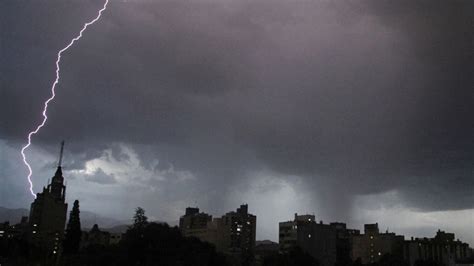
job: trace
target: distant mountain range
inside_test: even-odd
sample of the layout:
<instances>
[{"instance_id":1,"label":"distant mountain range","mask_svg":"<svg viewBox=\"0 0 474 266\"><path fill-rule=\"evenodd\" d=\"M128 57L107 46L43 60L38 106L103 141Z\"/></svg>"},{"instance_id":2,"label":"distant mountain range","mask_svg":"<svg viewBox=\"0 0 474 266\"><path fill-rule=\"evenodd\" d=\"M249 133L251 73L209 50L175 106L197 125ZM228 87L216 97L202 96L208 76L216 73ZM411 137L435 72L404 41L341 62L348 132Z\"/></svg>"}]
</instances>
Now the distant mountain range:
<instances>
[{"instance_id":1,"label":"distant mountain range","mask_svg":"<svg viewBox=\"0 0 474 266\"><path fill-rule=\"evenodd\" d=\"M128 224L130 224L130 221L120 220L102 216L92 212L86 211L81 211L80 215L81 221L81 226L83 230L86 230L93 227L94 224L98 224L99 228L106 231L118 233L127 231ZM9 221L12 225L20 222L22 216L29 216L29 210L24 208L13 209L2 207L0 205L0 223L3 223L5 221Z\"/></svg>"}]
</instances>

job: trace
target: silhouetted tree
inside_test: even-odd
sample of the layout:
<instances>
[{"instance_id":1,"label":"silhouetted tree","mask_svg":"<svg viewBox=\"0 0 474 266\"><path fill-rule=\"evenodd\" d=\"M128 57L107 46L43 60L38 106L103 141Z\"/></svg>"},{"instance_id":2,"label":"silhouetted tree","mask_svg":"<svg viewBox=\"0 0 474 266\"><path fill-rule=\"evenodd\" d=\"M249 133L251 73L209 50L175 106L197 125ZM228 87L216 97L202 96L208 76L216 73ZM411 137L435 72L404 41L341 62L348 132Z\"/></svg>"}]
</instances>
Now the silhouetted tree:
<instances>
[{"instance_id":1,"label":"silhouetted tree","mask_svg":"<svg viewBox=\"0 0 474 266\"><path fill-rule=\"evenodd\" d=\"M226 265L225 258L220 254L216 252L214 246L208 243L202 242L196 238L184 238L177 227L170 227L166 224L153 223L148 223L142 228L131 228L126 232L121 245L127 252L126 264L131 265L190 265L197 266Z\"/></svg>"},{"instance_id":2,"label":"silhouetted tree","mask_svg":"<svg viewBox=\"0 0 474 266\"><path fill-rule=\"evenodd\" d=\"M224 255L216 251L214 246L208 243L202 242L196 238L189 238L183 237L177 227L171 227L166 224L160 224L147 221L143 208L137 208L134 217L134 225L130 226L120 242L116 245L104 246L92 245L83 249L76 255L63 256L59 265L75 266L84 265L93 266L97 265L104 266L111 265L115 266L136 265L144 266L151 265L182 266L224 266L229 265Z\"/></svg>"},{"instance_id":3,"label":"silhouetted tree","mask_svg":"<svg viewBox=\"0 0 474 266\"><path fill-rule=\"evenodd\" d=\"M77 253L80 245L82 231L81 230L80 218L79 201L75 200L72 210L71 210L63 244L64 249L64 253L68 254Z\"/></svg>"},{"instance_id":4,"label":"silhouetted tree","mask_svg":"<svg viewBox=\"0 0 474 266\"><path fill-rule=\"evenodd\" d=\"M143 208L139 207L137 207L135 211L135 214L133 218L134 220L133 228L137 229L142 228L144 228L148 223L148 219L146 215L145 217L145 211Z\"/></svg>"}]
</instances>

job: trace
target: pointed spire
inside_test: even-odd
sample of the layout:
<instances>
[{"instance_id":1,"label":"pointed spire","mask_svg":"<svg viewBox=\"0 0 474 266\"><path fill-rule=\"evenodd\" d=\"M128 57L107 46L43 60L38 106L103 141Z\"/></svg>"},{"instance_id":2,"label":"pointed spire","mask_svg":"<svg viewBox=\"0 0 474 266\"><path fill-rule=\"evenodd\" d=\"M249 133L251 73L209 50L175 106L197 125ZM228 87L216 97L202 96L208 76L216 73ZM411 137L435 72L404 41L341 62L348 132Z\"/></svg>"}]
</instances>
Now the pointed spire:
<instances>
[{"instance_id":1,"label":"pointed spire","mask_svg":"<svg viewBox=\"0 0 474 266\"><path fill-rule=\"evenodd\" d=\"M62 164L63 152L64 146L64 142L65 144L64 139L61 143L60 153L59 158L58 164L58 168L61 168Z\"/></svg>"},{"instance_id":2,"label":"pointed spire","mask_svg":"<svg viewBox=\"0 0 474 266\"><path fill-rule=\"evenodd\" d=\"M62 179L62 160L63 156L64 144L65 143L64 140L61 143L60 152L59 156L58 165L55 175L55 177L61 177Z\"/></svg>"}]
</instances>

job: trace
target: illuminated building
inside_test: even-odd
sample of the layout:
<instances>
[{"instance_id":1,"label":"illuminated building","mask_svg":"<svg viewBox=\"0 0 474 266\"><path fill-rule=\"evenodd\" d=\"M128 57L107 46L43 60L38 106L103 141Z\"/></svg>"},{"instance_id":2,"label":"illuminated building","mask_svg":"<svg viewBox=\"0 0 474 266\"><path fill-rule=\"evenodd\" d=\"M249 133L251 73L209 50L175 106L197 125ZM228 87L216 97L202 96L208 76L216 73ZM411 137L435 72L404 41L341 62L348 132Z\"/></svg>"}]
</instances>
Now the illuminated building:
<instances>
[{"instance_id":1,"label":"illuminated building","mask_svg":"<svg viewBox=\"0 0 474 266\"><path fill-rule=\"evenodd\" d=\"M381 233L379 232L378 224L364 224L364 234L352 236L352 259L355 260L359 258L363 264L378 262L382 256L388 254L399 257L401 258L404 239L404 236L398 235L389 232Z\"/></svg>"},{"instance_id":2,"label":"illuminated building","mask_svg":"<svg viewBox=\"0 0 474 266\"><path fill-rule=\"evenodd\" d=\"M314 215L298 215L295 213L294 221L280 222L279 225L279 243L281 252L286 252L295 247L299 247L318 261L323 266L333 266L336 262L337 256L336 243L337 239L336 228L328 224L324 224L322 222L316 223Z\"/></svg>"},{"instance_id":3,"label":"illuminated building","mask_svg":"<svg viewBox=\"0 0 474 266\"><path fill-rule=\"evenodd\" d=\"M200 213L198 208L187 208L185 215L180 218L180 230L185 237L196 237L203 241L211 243L215 246L217 251L230 255L240 262L248 258L254 252L256 237L256 216L248 213L248 205L242 205L235 211L229 212L219 218L215 218L205 213Z\"/></svg>"}]
</instances>

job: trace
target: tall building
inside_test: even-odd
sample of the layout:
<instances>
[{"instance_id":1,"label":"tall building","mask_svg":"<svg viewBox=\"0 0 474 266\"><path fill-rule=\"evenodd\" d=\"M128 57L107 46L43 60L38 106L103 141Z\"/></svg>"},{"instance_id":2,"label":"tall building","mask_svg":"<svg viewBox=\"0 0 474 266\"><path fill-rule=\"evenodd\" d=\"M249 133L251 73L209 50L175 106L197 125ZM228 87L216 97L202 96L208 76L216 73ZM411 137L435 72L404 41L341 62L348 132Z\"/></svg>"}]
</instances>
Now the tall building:
<instances>
[{"instance_id":1,"label":"tall building","mask_svg":"<svg viewBox=\"0 0 474 266\"><path fill-rule=\"evenodd\" d=\"M254 252L256 237L256 216L248 213L248 205L242 205L235 211L229 212L219 218L212 219L211 215L200 212L198 208L187 208L185 214L180 219L180 230L185 237L196 237L203 241L211 243L215 245L217 251L233 256L240 262L248 258L247 255L251 256Z\"/></svg>"},{"instance_id":2,"label":"tall building","mask_svg":"<svg viewBox=\"0 0 474 266\"><path fill-rule=\"evenodd\" d=\"M338 265L349 265L352 261L351 257L352 249L352 245L353 237L360 235L360 231L356 229L348 229L345 223L335 222L329 224L335 229L336 233L336 256Z\"/></svg>"},{"instance_id":3,"label":"tall building","mask_svg":"<svg viewBox=\"0 0 474 266\"><path fill-rule=\"evenodd\" d=\"M60 251L63 238L66 221L67 209L67 203L65 203L65 198L66 188L64 184L64 178L62 174L61 164L64 145L62 141L60 156L58 166L56 172L51 181L46 187L43 187L43 191L37 194L35 199L31 206L29 218L29 239L32 244L45 249L49 253L56 254Z\"/></svg>"},{"instance_id":4,"label":"tall building","mask_svg":"<svg viewBox=\"0 0 474 266\"><path fill-rule=\"evenodd\" d=\"M228 212L219 219L216 220L218 244L217 249L229 254L241 254L249 252L253 253L255 247L256 237L256 216L248 213L248 205L246 204L240 206L236 211Z\"/></svg>"},{"instance_id":5,"label":"tall building","mask_svg":"<svg viewBox=\"0 0 474 266\"><path fill-rule=\"evenodd\" d=\"M196 237L202 240L202 241L213 242L209 237L208 229L207 227L208 223L212 221L212 216L203 212L199 213L199 208L187 207L184 216L180 217L179 223L179 227L181 232L183 236L188 237Z\"/></svg>"},{"instance_id":6,"label":"tall building","mask_svg":"<svg viewBox=\"0 0 474 266\"><path fill-rule=\"evenodd\" d=\"M454 265L458 262L468 259L473 255L467 243L464 243L459 240L455 240L455 235L452 233L448 233L438 230L434 238L413 238L404 242L403 254L404 258L409 264L411 266L415 265L415 262L419 260L424 261L434 261L447 266Z\"/></svg>"},{"instance_id":7,"label":"tall building","mask_svg":"<svg viewBox=\"0 0 474 266\"><path fill-rule=\"evenodd\" d=\"M295 213L294 221L280 222L279 225L279 243L281 252L286 252L295 247L299 247L314 258L319 261L320 265L325 266L332 266L336 263L337 257L336 241L337 239L336 228L328 224L323 224L321 220L318 224L314 215L298 215Z\"/></svg>"},{"instance_id":8,"label":"tall building","mask_svg":"<svg viewBox=\"0 0 474 266\"><path fill-rule=\"evenodd\" d=\"M402 257L403 253L403 248L404 236L398 235L394 233L389 233L388 230L384 233L379 233L378 223L373 224L364 224L364 234L352 236L352 259L355 260L359 258L363 264L378 262L383 255L389 254L395 256Z\"/></svg>"}]
</instances>

